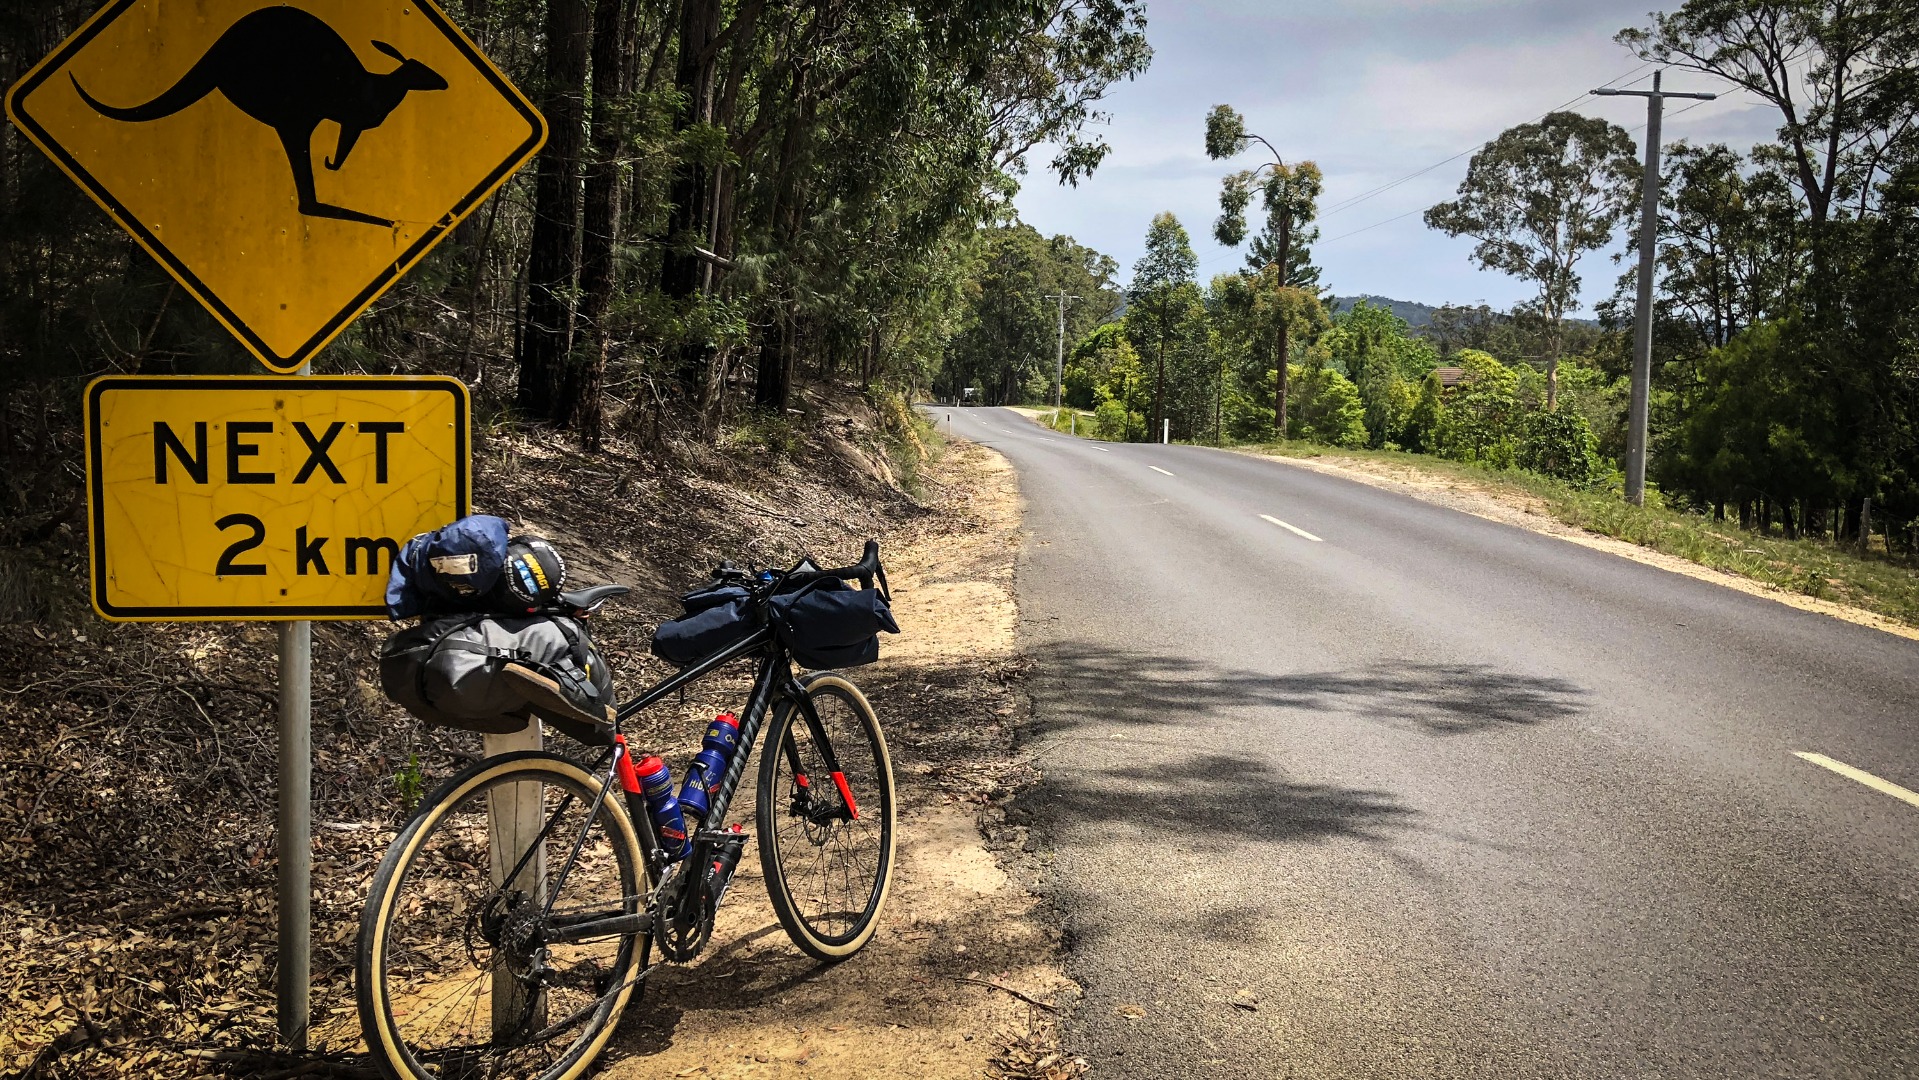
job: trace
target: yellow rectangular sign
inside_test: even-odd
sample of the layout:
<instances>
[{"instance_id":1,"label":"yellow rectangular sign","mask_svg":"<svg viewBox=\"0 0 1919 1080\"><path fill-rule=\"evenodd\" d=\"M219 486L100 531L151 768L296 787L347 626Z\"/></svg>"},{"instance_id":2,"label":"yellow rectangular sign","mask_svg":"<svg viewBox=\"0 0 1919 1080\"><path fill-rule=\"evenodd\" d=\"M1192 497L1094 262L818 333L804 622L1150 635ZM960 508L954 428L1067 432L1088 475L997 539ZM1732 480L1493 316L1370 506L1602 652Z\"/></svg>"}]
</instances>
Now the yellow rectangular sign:
<instances>
[{"instance_id":1,"label":"yellow rectangular sign","mask_svg":"<svg viewBox=\"0 0 1919 1080\"><path fill-rule=\"evenodd\" d=\"M456 379L436 377L107 377L91 383L86 397L92 595L99 614L113 620L353 619L383 617L385 585L394 557L408 538L466 515L470 504L469 407L465 387Z\"/></svg>"}]
</instances>

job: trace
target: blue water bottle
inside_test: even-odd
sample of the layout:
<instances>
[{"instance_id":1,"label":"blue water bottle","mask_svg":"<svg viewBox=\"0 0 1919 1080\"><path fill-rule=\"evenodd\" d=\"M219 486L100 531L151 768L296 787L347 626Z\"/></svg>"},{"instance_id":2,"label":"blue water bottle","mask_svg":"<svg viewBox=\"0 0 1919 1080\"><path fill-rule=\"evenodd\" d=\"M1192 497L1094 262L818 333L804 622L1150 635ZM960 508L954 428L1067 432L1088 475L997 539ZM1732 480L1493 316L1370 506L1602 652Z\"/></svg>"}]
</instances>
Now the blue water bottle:
<instances>
[{"instance_id":1,"label":"blue water bottle","mask_svg":"<svg viewBox=\"0 0 1919 1080\"><path fill-rule=\"evenodd\" d=\"M712 797L718 792L739 739L738 719L731 714L719 714L707 729L701 750L690 765L677 800L691 827L697 830L707 817Z\"/></svg>"},{"instance_id":2,"label":"blue water bottle","mask_svg":"<svg viewBox=\"0 0 1919 1080\"><path fill-rule=\"evenodd\" d=\"M688 849L688 832L679 800L674 796L669 768L660 757L649 755L636 763L635 767L647 805L660 835L662 848L670 861L684 857Z\"/></svg>"}]
</instances>

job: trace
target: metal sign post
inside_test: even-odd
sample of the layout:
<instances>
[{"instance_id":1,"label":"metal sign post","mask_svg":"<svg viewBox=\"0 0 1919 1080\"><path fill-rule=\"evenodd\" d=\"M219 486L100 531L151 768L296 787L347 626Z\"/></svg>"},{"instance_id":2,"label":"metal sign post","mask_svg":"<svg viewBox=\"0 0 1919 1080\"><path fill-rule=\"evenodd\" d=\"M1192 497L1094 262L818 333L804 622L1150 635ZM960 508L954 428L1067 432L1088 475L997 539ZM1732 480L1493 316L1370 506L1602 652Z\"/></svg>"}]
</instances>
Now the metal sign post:
<instances>
[{"instance_id":1,"label":"metal sign post","mask_svg":"<svg viewBox=\"0 0 1919 1080\"><path fill-rule=\"evenodd\" d=\"M311 622L297 621L281 624L279 634L279 686L277 807L277 923L279 958L276 987L279 1031L285 1045L304 1050L310 1021L311 935Z\"/></svg>"}]
</instances>

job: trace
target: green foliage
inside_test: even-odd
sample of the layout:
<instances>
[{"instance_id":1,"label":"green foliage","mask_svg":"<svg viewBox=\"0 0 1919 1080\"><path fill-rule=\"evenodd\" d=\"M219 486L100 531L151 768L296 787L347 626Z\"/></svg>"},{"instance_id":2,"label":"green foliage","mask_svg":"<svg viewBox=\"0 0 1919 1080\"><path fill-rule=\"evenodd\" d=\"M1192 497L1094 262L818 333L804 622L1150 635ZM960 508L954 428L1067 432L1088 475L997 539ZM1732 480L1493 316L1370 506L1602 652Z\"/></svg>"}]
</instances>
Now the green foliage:
<instances>
[{"instance_id":1,"label":"green foliage","mask_svg":"<svg viewBox=\"0 0 1919 1080\"><path fill-rule=\"evenodd\" d=\"M1291 366L1288 409L1289 431L1294 437L1305 441L1340 447L1359 447L1367 444L1366 411L1358 390L1348 378L1329 367Z\"/></svg>"},{"instance_id":2,"label":"green foliage","mask_svg":"<svg viewBox=\"0 0 1919 1080\"><path fill-rule=\"evenodd\" d=\"M1120 300L1111 278L1117 268L1111 259L1062 236L1046 239L1028 225L1017 223L981 233L977 259L962 292L966 302L957 331L945 345L943 364L934 382L936 393L953 398L963 386L982 386L989 403L1005 405L1031 399L1050 404L1060 342L1058 300L1048 298L1063 293L1081 298L1066 307L1066 340L1069 344L1094 330Z\"/></svg>"},{"instance_id":3,"label":"green foliage","mask_svg":"<svg viewBox=\"0 0 1919 1080\"><path fill-rule=\"evenodd\" d=\"M1149 439L1157 436L1162 418L1172 418L1175 437L1190 438L1203 429L1210 431L1216 372L1208 347L1206 313L1201 292L1194 280L1197 262L1187 233L1172 213L1155 216L1128 292L1129 306L1124 322L1127 338L1144 362L1152 393L1146 428Z\"/></svg>"},{"instance_id":4,"label":"green foliage","mask_svg":"<svg viewBox=\"0 0 1919 1080\"><path fill-rule=\"evenodd\" d=\"M427 779L417 754L409 753L407 762L395 771L392 781L404 815L411 815L425 794Z\"/></svg>"},{"instance_id":5,"label":"green foliage","mask_svg":"<svg viewBox=\"0 0 1919 1080\"><path fill-rule=\"evenodd\" d=\"M1518 467L1578 486L1589 486L1609 475L1610 471L1599 456L1597 442L1584 416L1573 410L1563 408L1553 411L1536 411L1528 414L1522 424L1516 463Z\"/></svg>"},{"instance_id":6,"label":"green foliage","mask_svg":"<svg viewBox=\"0 0 1919 1080\"><path fill-rule=\"evenodd\" d=\"M1130 441L1134 432L1143 428L1143 419L1136 413L1129 413L1122 401L1115 399L1106 399L1099 404L1094 413L1094 433L1097 438L1110 441Z\"/></svg>"},{"instance_id":7,"label":"green foliage","mask_svg":"<svg viewBox=\"0 0 1919 1080\"><path fill-rule=\"evenodd\" d=\"M1424 219L1429 228L1477 240L1472 259L1479 265L1532 283L1539 289L1531 307L1549 327L1545 352L1551 380L1561 351L1561 331L1565 316L1578 299L1580 280L1575 268L1583 255L1607 246L1631 211L1640 173L1630 136L1615 124L1566 112L1553 112L1536 122L1511 128L1473 155L1456 200L1428 208Z\"/></svg>"},{"instance_id":8,"label":"green foliage","mask_svg":"<svg viewBox=\"0 0 1919 1080\"><path fill-rule=\"evenodd\" d=\"M1507 468L1514 459L1520 404L1517 394L1519 376L1492 355L1474 350L1461 350L1452 360L1463 372L1460 384L1453 389L1434 437L1437 453L1456 460L1489 462Z\"/></svg>"},{"instance_id":9,"label":"green foliage","mask_svg":"<svg viewBox=\"0 0 1919 1080\"><path fill-rule=\"evenodd\" d=\"M1391 443L1406 445L1409 435L1407 429L1417 402L1419 382L1437 366L1437 351L1429 342L1411 336L1406 322L1385 309L1362 301L1334 318L1331 329L1318 342L1327 350L1331 365L1354 381L1364 403L1368 445L1381 447Z\"/></svg>"},{"instance_id":10,"label":"green foliage","mask_svg":"<svg viewBox=\"0 0 1919 1080\"><path fill-rule=\"evenodd\" d=\"M1420 384L1418 394L1399 439L1400 444L1408 451L1435 454L1441 452L1443 436L1447 423L1442 384L1437 374L1429 374Z\"/></svg>"},{"instance_id":11,"label":"green foliage","mask_svg":"<svg viewBox=\"0 0 1919 1080\"><path fill-rule=\"evenodd\" d=\"M1139 356L1127 337L1124 322L1113 322L1102 325L1082 339L1069 356L1065 376L1065 399L1068 404L1081 409L1092 409L1105 397L1123 396L1123 380L1136 376L1139 369Z\"/></svg>"}]
</instances>

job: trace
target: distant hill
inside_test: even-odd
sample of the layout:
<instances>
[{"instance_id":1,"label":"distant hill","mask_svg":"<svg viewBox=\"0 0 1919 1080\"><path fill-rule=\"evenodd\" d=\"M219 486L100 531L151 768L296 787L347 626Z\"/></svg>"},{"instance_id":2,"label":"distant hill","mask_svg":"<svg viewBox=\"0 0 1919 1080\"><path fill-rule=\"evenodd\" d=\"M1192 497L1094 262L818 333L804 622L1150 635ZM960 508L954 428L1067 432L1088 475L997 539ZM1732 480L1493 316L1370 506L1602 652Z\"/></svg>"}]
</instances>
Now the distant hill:
<instances>
[{"instance_id":1,"label":"distant hill","mask_svg":"<svg viewBox=\"0 0 1919 1080\"><path fill-rule=\"evenodd\" d=\"M1393 314L1406 321L1412 329L1417 330L1429 326L1437 306L1367 294L1357 296L1333 297L1330 303L1330 313L1336 315L1351 310L1361 299L1373 306L1389 309ZM1590 326L1599 326L1598 320L1569 316L1566 323Z\"/></svg>"},{"instance_id":2,"label":"distant hill","mask_svg":"<svg viewBox=\"0 0 1919 1080\"><path fill-rule=\"evenodd\" d=\"M1336 295L1331 302L1331 313L1338 314L1351 310L1361 299L1376 307L1387 308L1395 315L1404 320L1414 329L1430 325L1435 306L1373 295L1364 294L1359 296L1341 297Z\"/></svg>"}]
</instances>

